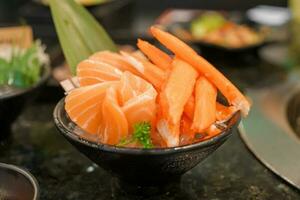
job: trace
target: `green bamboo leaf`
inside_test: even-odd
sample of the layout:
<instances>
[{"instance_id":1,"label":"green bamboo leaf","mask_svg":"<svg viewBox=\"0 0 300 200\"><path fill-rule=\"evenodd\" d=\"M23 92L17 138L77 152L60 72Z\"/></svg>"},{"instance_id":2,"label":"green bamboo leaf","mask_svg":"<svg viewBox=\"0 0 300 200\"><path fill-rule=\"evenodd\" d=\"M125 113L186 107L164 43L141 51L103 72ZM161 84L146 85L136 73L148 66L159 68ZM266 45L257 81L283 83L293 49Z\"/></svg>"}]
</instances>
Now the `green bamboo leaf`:
<instances>
[{"instance_id":1,"label":"green bamboo leaf","mask_svg":"<svg viewBox=\"0 0 300 200\"><path fill-rule=\"evenodd\" d=\"M63 50L64 54L73 74L75 74L77 64L88 57L92 54L98 51L104 50L117 51L116 46L112 40L103 28L91 14L82 6L72 0L49 0L52 15L61 46Z\"/></svg>"}]
</instances>

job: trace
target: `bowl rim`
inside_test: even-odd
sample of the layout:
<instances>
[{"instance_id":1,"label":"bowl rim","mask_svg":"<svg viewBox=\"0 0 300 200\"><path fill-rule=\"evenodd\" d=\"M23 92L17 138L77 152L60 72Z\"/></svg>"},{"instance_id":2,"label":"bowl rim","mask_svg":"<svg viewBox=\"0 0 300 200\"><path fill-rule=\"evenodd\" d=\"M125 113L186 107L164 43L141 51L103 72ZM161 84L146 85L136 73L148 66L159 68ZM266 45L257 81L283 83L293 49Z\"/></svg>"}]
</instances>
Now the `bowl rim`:
<instances>
[{"instance_id":1,"label":"bowl rim","mask_svg":"<svg viewBox=\"0 0 300 200\"><path fill-rule=\"evenodd\" d=\"M9 94L0 95L0 100L3 100L8 99L13 97L22 95L26 93L30 92L34 90L42 85L49 79L51 70L49 65L44 65L41 67L43 70L42 75L41 75L39 80L36 83L29 87L24 89L19 90L19 91L8 93Z\"/></svg>"},{"instance_id":2,"label":"bowl rim","mask_svg":"<svg viewBox=\"0 0 300 200\"><path fill-rule=\"evenodd\" d=\"M21 174L28 180L29 180L34 189L34 193L33 200L38 200L39 198L39 185L35 177L27 170L17 166L10 164L0 163L0 168L1 168L7 169L15 171L20 174Z\"/></svg>"},{"instance_id":3,"label":"bowl rim","mask_svg":"<svg viewBox=\"0 0 300 200\"><path fill-rule=\"evenodd\" d=\"M233 128L236 128L240 121L241 115L240 111L236 112L229 120L236 120L232 125L221 133L207 140L186 145L173 147L144 149L144 148L121 147L90 141L86 139L81 137L73 132L70 128L61 121L59 115L60 112L65 112L64 105L65 96L57 104L54 110L53 114L54 122L57 128L61 134L75 142L96 149L100 149L100 150L112 153L128 154L151 155L160 155L165 154L182 152L190 150L199 148L203 148L211 146L230 135L231 135ZM75 123L73 122L70 120L71 123Z\"/></svg>"}]
</instances>

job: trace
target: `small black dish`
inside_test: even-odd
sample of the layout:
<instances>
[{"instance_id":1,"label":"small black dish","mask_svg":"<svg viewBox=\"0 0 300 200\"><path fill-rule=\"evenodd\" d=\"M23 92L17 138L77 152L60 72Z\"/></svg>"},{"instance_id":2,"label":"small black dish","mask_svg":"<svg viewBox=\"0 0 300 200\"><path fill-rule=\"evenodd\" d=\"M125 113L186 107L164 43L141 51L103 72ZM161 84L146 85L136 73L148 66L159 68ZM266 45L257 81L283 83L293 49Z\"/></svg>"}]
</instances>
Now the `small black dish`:
<instances>
[{"instance_id":1,"label":"small black dish","mask_svg":"<svg viewBox=\"0 0 300 200\"><path fill-rule=\"evenodd\" d=\"M2 130L9 130L11 125L16 119L22 111L25 105L36 97L41 90L46 84L47 81L50 76L50 67L44 65L40 79L37 83L29 88L22 90L17 90L14 92L9 93L2 95L0 95L0 128L0 138L4 136L1 134L4 134L8 132Z\"/></svg>"},{"instance_id":2,"label":"small black dish","mask_svg":"<svg viewBox=\"0 0 300 200\"><path fill-rule=\"evenodd\" d=\"M266 35L260 42L253 44L240 47L229 47L203 41L194 39L187 39L182 37L178 35L176 29L180 29L187 30L189 29L189 23L185 22L183 23L174 23L167 26L167 30L168 30L181 39L200 49L202 55L207 58L210 59L234 60L239 59L243 61L244 57L251 55L255 57L258 57L258 50L268 44L272 43L272 41L270 41ZM257 25L247 24L248 26L254 28L252 29L258 30L262 28Z\"/></svg>"},{"instance_id":3,"label":"small black dish","mask_svg":"<svg viewBox=\"0 0 300 200\"><path fill-rule=\"evenodd\" d=\"M30 173L25 170L15 166L2 163L0 163L0 199L6 200L37 200L39 197L38 184L35 178Z\"/></svg>"},{"instance_id":4,"label":"small black dish","mask_svg":"<svg viewBox=\"0 0 300 200\"><path fill-rule=\"evenodd\" d=\"M127 148L108 145L89 141L80 137L78 134L82 132L83 130L76 126L69 118L64 108L64 98L57 105L54 111L54 121L56 126L63 136L81 152L94 162L104 169L112 173L113 176L119 178L120 182L128 185L149 186L156 186L165 185L180 179L181 175L194 167L223 144L237 126L240 120L240 112L237 112L228 122L228 128L219 135L210 139L205 141L184 146L169 148L141 149L139 148Z\"/></svg>"}]
</instances>

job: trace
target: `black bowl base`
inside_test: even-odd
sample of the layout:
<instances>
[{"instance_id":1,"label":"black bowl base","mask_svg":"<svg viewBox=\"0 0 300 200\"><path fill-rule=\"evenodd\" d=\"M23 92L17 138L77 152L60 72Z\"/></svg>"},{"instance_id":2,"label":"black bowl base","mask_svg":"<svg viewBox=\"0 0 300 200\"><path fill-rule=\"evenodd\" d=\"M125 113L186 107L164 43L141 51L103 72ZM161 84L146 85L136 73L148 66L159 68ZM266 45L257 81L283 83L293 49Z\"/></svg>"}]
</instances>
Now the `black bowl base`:
<instances>
[{"instance_id":1,"label":"black bowl base","mask_svg":"<svg viewBox=\"0 0 300 200\"><path fill-rule=\"evenodd\" d=\"M181 175L173 178L168 181L162 183L158 181L155 185L153 184L138 184L130 183L118 178L114 177L111 180L112 189L114 194L117 195L131 195L145 197L149 197L155 195L160 195L168 193L172 193L176 191L180 190Z\"/></svg>"}]
</instances>

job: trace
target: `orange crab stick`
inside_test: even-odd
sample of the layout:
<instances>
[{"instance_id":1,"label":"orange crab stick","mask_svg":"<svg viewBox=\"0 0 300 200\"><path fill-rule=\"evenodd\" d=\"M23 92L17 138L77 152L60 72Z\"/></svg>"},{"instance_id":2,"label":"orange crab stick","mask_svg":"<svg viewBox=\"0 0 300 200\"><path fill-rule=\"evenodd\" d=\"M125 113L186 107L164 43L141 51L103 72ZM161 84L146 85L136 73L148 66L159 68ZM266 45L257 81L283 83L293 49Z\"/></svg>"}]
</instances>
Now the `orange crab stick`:
<instances>
[{"instance_id":1,"label":"orange crab stick","mask_svg":"<svg viewBox=\"0 0 300 200\"><path fill-rule=\"evenodd\" d=\"M139 57L132 55L129 54L125 52L121 52L121 53L124 57L131 65L135 67L139 74L141 76L151 83L156 87L154 88L161 88L166 76L166 73L162 70L150 62L139 58Z\"/></svg>"},{"instance_id":2,"label":"orange crab stick","mask_svg":"<svg viewBox=\"0 0 300 200\"><path fill-rule=\"evenodd\" d=\"M192 129L198 132L202 132L204 131L211 125L215 122L216 118L216 106L217 90L214 85L212 85L204 76L200 76L202 77L199 77L196 83L195 90L195 108Z\"/></svg>"},{"instance_id":3,"label":"orange crab stick","mask_svg":"<svg viewBox=\"0 0 300 200\"><path fill-rule=\"evenodd\" d=\"M217 121L226 121L237 111L235 107L233 106L228 106L230 107L225 106L220 103L217 102L216 107L216 117Z\"/></svg>"},{"instance_id":4,"label":"orange crab stick","mask_svg":"<svg viewBox=\"0 0 300 200\"><path fill-rule=\"evenodd\" d=\"M164 70L166 70L170 69L170 67L172 60L169 55L168 55L153 45L147 42L140 39L138 39L137 45L140 50L152 61L155 65Z\"/></svg>"},{"instance_id":5,"label":"orange crab stick","mask_svg":"<svg viewBox=\"0 0 300 200\"><path fill-rule=\"evenodd\" d=\"M189 119L193 119L195 106L195 100L194 95L191 95L186 104L184 108L184 112L185 114Z\"/></svg>"},{"instance_id":6,"label":"orange crab stick","mask_svg":"<svg viewBox=\"0 0 300 200\"><path fill-rule=\"evenodd\" d=\"M168 146L175 146L179 144L179 136L180 120L186 103L191 95L192 94L198 73L194 68L187 63L179 59L175 59L172 63L172 71L171 71L165 86L161 93L160 100L160 104L162 115L161 119L157 124L157 128L159 132Z\"/></svg>"},{"instance_id":7,"label":"orange crab stick","mask_svg":"<svg viewBox=\"0 0 300 200\"><path fill-rule=\"evenodd\" d=\"M222 94L226 97L230 104L235 106L237 109L241 110L245 117L248 113L250 108L250 104L248 100L243 95L224 75L215 68L207 61L202 57L198 55L195 51L182 41L169 33L163 31L155 27L151 27L151 31L152 35L177 56L193 66L200 72L219 89Z\"/></svg>"}]
</instances>

